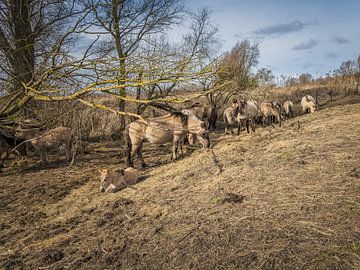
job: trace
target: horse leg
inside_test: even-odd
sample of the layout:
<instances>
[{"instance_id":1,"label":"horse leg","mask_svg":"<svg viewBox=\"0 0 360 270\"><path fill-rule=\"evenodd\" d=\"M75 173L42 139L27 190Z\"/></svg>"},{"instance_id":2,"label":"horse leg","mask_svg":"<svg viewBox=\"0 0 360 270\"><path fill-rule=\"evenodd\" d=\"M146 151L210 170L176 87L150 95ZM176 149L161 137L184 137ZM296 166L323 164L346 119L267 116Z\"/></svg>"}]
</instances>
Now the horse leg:
<instances>
[{"instance_id":1,"label":"horse leg","mask_svg":"<svg viewBox=\"0 0 360 270\"><path fill-rule=\"evenodd\" d=\"M183 148L184 143L185 145L185 136L184 138L179 140L179 142L178 142L180 147L180 151L181 155L184 155Z\"/></svg>"},{"instance_id":2,"label":"horse leg","mask_svg":"<svg viewBox=\"0 0 360 270\"><path fill-rule=\"evenodd\" d=\"M233 120L232 119L230 123L229 121L229 126L231 135L234 135L233 126L234 122L233 124Z\"/></svg>"},{"instance_id":3,"label":"horse leg","mask_svg":"<svg viewBox=\"0 0 360 270\"><path fill-rule=\"evenodd\" d=\"M40 158L39 162L42 164L44 164L44 156L43 151L39 150L38 150Z\"/></svg>"},{"instance_id":4,"label":"horse leg","mask_svg":"<svg viewBox=\"0 0 360 270\"><path fill-rule=\"evenodd\" d=\"M133 166L134 164L134 160L133 160L135 155L137 152L139 148L142 143L141 141L141 143L133 144L132 145L130 155L130 161L128 165L128 166L133 167L135 166Z\"/></svg>"},{"instance_id":5,"label":"horse leg","mask_svg":"<svg viewBox=\"0 0 360 270\"><path fill-rule=\"evenodd\" d=\"M0 155L0 160L1 158L0 163L0 172L2 172L1 169L2 168L4 167L3 163L4 163L8 156L8 151L6 151L4 159L2 159L2 152Z\"/></svg>"},{"instance_id":6,"label":"horse leg","mask_svg":"<svg viewBox=\"0 0 360 270\"><path fill-rule=\"evenodd\" d=\"M238 124L237 136L238 135L240 135L241 127L241 122L239 119Z\"/></svg>"},{"instance_id":7,"label":"horse leg","mask_svg":"<svg viewBox=\"0 0 360 270\"><path fill-rule=\"evenodd\" d=\"M172 155L172 159L174 162L177 158L177 151L180 139L178 136L174 136L173 143Z\"/></svg>"},{"instance_id":8,"label":"horse leg","mask_svg":"<svg viewBox=\"0 0 360 270\"><path fill-rule=\"evenodd\" d=\"M249 128L249 121L251 121L247 119L246 121L246 125L247 133L250 133Z\"/></svg>"},{"instance_id":9,"label":"horse leg","mask_svg":"<svg viewBox=\"0 0 360 270\"><path fill-rule=\"evenodd\" d=\"M282 122L281 124L282 119L281 118L281 113L278 117L279 125L280 128L281 126Z\"/></svg>"},{"instance_id":10,"label":"horse leg","mask_svg":"<svg viewBox=\"0 0 360 270\"><path fill-rule=\"evenodd\" d=\"M255 132L255 122L252 118L251 121L250 119L251 123L252 132Z\"/></svg>"},{"instance_id":11,"label":"horse leg","mask_svg":"<svg viewBox=\"0 0 360 270\"><path fill-rule=\"evenodd\" d=\"M69 163L72 159L71 150L71 143L67 143L65 144L66 158Z\"/></svg>"},{"instance_id":12,"label":"horse leg","mask_svg":"<svg viewBox=\"0 0 360 270\"><path fill-rule=\"evenodd\" d=\"M225 130L224 133L227 134L228 130L228 123L226 118L225 115L223 119L224 121L224 126Z\"/></svg>"},{"instance_id":13,"label":"horse leg","mask_svg":"<svg viewBox=\"0 0 360 270\"><path fill-rule=\"evenodd\" d=\"M271 114L269 117L268 115L268 121L270 125L274 128L275 128L274 124L273 123L273 118Z\"/></svg>"},{"instance_id":14,"label":"horse leg","mask_svg":"<svg viewBox=\"0 0 360 270\"><path fill-rule=\"evenodd\" d=\"M45 162L48 164L50 163L47 156L47 152L45 148L43 154Z\"/></svg>"},{"instance_id":15,"label":"horse leg","mask_svg":"<svg viewBox=\"0 0 360 270\"><path fill-rule=\"evenodd\" d=\"M141 163L141 167L143 168L147 167L147 165L144 160L142 156L142 151L143 143L141 142L137 150L137 155Z\"/></svg>"}]
</instances>

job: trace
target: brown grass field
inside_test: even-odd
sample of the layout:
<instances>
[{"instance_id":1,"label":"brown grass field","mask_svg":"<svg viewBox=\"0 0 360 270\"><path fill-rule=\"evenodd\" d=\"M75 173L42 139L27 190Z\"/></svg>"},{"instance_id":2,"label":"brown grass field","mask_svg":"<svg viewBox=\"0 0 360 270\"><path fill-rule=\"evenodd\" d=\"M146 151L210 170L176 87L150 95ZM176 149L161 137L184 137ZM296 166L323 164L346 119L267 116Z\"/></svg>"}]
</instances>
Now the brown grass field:
<instances>
[{"instance_id":1,"label":"brown grass field","mask_svg":"<svg viewBox=\"0 0 360 270\"><path fill-rule=\"evenodd\" d=\"M94 144L90 153L81 157L77 165L71 168L56 162L44 169L8 170L0 176L0 269L360 269L360 103L349 105L329 107L310 115L304 115L285 122L282 128L258 128L255 133L248 134L244 132L239 136L212 134L214 156L210 150L192 149L179 161L170 164L170 147L145 146L145 160L152 166L142 172L144 180L134 186L114 194L103 194L99 192L98 169L104 167L115 168L123 165L117 158L120 147L118 142Z\"/></svg>"}]
</instances>

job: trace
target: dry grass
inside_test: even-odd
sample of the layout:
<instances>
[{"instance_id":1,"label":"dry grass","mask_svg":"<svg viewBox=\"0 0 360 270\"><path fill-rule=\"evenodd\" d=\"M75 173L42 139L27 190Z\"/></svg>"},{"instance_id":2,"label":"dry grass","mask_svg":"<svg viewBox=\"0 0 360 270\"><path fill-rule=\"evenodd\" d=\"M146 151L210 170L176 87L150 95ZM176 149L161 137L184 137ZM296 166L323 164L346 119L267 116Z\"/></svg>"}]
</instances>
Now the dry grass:
<instances>
[{"instance_id":1,"label":"dry grass","mask_svg":"<svg viewBox=\"0 0 360 270\"><path fill-rule=\"evenodd\" d=\"M286 122L283 127L259 129L250 135L243 133L238 137L213 135L215 162L211 151L196 150L175 163L168 163L170 149L146 146L145 158L154 167L144 171L145 180L116 194L102 194L98 192L97 169L102 166L119 167L115 154L116 145L99 145L96 154L86 155L76 168L57 166L43 170L33 170L1 176L1 219L0 266L5 269L210 269L360 269L360 104L356 104L325 109L312 115L305 115Z\"/></svg>"}]
</instances>

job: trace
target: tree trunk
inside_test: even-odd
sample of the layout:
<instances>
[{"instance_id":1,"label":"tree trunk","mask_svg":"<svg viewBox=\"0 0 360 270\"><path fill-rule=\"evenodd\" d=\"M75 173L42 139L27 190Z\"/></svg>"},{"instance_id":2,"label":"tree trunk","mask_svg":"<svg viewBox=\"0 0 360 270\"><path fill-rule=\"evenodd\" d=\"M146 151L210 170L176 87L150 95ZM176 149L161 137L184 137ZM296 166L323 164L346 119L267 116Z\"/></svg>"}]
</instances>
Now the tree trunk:
<instances>
[{"instance_id":1,"label":"tree trunk","mask_svg":"<svg viewBox=\"0 0 360 270\"><path fill-rule=\"evenodd\" d=\"M30 101L29 97L25 95L25 90L22 83L26 84L30 83L33 77L35 65L35 36L32 31L30 17L30 5L28 0L15 0L9 2L10 8L9 19L12 25L12 29L11 38L7 39L3 31L0 26L0 42L1 48L11 66L12 78L13 79L12 88L8 91L15 92L20 90L21 92L8 107L1 111L0 118L7 118L19 112ZM27 117L31 116L29 111L25 107L24 111ZM9 45L13 42L13 46Z\"/></svg>"},{"instance_id":2,"label":"tree trunk","mask_svg":"<svg viewBox=\"0 0 360 270\"><path fill-rule=\"evenodd\" d=\"M121 55L120 62L120 79L118 82L118 83L120 86L124 86L126 82L126 64L125 59L123 55ZM125 129L126 124L126 120L125 116L121 115L120 118L120 129L123 130ZM125 111L126 107L126 103L125 100L120 100L119 103L119 111ZM123 87L119 89L119 95L123 97L126 97L126 89L127 88Z\"/></svg>"},{"instance_id":3,"label":"tree trunk","mask_svg":"<svg viewBox=\"0 0 360 270\"><path fill-rule=\"evenodd\" d=\"M215 130L216 128L216 123L218 115L218 108L214 108L213 106L213 111L212 109L209 121L209 130Z\"/></svg>"}]
</instances>

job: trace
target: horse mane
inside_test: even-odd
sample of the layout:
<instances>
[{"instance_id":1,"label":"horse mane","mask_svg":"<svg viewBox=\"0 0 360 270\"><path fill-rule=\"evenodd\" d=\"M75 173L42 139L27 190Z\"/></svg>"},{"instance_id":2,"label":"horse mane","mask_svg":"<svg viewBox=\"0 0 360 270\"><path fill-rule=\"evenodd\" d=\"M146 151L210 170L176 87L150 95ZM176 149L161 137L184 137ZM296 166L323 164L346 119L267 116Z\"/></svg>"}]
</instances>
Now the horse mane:
<instances>
[{"instance_id":1,"label":"horse mane","mask_svg":"<svg viewBox=\"0 0 360 270\"><path fill-rule=\"evenodd\" d=\"M197 102L193 104L189 107L191 108L195 108L200 106L201 104L198 102Z\"/></svg>"},{"instance_id":2,"label":"horse mane","mask_svg":"<svg viewBox=\"0 0 360 270\"><path fill-rule=\"evenodd\" d=\"M188 123L188 115L186 115L179 111L173 111L175 112L171 112L170 115L171 116L175 117L176 118L180 118L183 125L187 125Z\"/></svg>"}]
</instances>

